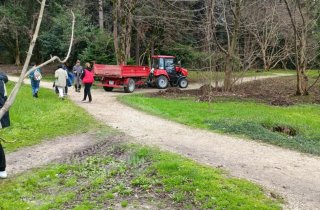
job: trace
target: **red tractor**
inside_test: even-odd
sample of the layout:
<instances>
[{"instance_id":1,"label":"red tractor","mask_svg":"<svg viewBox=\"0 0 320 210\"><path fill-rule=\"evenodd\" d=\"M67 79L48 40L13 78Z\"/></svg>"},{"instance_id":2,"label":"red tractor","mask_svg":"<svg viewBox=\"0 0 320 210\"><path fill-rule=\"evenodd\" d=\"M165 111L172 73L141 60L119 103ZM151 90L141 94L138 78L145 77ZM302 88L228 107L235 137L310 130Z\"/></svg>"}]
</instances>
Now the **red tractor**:
<instances>
[{"instance_id":1,"label":"red tractor","mask_svg":"<svg viewBox=\"0 0 320 210\"><path fill-rule=\"evenodd\" d=\"M148 83L151 84L156 84L156 86L160 89L162 89L167 88L169 83L173 87L179 86L181 88L187 88L188 84L188 82L186 78L188 74L187 70L181 67L180 63L180 61L178 65L175 64L175 57L173 56L164 56L158 55L160 56L152 56L152 69L151 67Z\"/></svg>"},{"instance_id":2,"label":"red tractor","mask_svg":"<svg viewBox=\"0 0 320 210\"><path fill-rule=\"evenodd\" d=\"M94 73L96 78L102 82L101 87L102 85L105 91L111 91L115 88L124 88L124 92L133 92L136 86L148 84L150 86L156 86L161 89L167 88L169 84L172 86L178 86L181 88L185 88L188 86L188 82L186 78L188 74L188 71L180 66L175 64L175 56L167 56L159 55L157 56L152 56L152 62L151 69L147 66L136 66L114 65L94 64Z\"/></svg>"}]
</instances>

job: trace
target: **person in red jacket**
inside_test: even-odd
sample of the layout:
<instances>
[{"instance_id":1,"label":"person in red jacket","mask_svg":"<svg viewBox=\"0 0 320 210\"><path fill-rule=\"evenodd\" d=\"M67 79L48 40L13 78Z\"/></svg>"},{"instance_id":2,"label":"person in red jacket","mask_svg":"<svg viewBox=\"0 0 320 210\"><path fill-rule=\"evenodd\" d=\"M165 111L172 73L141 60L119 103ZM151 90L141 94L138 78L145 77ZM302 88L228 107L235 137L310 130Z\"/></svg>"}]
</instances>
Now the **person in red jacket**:
<instances>
[{"instance_id":1,"label":"person in red jacket","mask_svg":"<svg viewBox=\"0 0 320 210\"><path fill-rule=\"evenodd\" d=\"M90 63L86 63L85 66L85 68L82 75L81 76L82 82L85 87L84 88L84 97L82 101L86 101L87 95L89 99L89 104L92 100L91 89L91 87L94 81L94 75L92 71L92 69Z\"/></svg>"}]
</instances>

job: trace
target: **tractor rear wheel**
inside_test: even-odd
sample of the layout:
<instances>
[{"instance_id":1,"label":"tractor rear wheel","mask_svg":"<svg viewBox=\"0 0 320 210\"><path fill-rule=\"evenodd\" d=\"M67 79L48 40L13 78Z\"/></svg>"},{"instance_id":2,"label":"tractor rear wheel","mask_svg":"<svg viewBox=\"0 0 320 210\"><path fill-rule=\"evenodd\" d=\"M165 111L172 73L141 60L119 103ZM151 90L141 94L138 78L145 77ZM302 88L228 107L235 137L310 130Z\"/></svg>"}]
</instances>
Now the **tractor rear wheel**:
<instances>
[{"instance_id":1,"label":"tractor rear wheel","mask_svg":"<svg viewBox=\"0 0 320 210\"><path fill-rule=\"evenodd\" d=\"M103 86L103 89L108 92L112 91L113 89L113 87L109 87Z\"/></svg>"},{"instance_id":2,"label":"tractor rear wheel","mask_svg":"<svg viewBox=\"0 0 320 210\"><path fill-rule=\"evenodd\" d=\"M180 88L187 88L188 86L188 81L184 78L183 78L179 80L178 84Z\"/></svg>"},{"instance_id":3,"label":"tractor rear wheel","mask_svg":"<svg viewBox=\"0 0 320 210\"><path fill-rule=\"evenodd\" d=\"M166 76L161 75L161 76L158 77L156 81L157 87L160 89L164 89L168 87L168 80Z\"/></svg>"},{"instance_id":4,"label":"tractor rear wheel","mask_svg":"<svg viewBox=\"0 0 320 210\"><path fill-rule=\"evenodd\" d=\"M128 81L128 83L126 87L124 87L124 91L127 93L132 93L135 89L135 80L131 78L129 78Z\"/></svg>"}]
</instances>

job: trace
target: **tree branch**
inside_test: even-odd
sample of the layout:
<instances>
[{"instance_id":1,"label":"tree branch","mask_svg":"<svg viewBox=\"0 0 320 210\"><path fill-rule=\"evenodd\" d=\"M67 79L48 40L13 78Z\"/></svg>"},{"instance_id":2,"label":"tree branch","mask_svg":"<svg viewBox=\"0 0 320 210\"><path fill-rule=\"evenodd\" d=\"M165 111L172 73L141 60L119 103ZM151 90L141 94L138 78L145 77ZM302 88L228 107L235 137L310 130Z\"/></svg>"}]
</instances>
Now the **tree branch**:
<instances>
[{"instance_id":1,"label":"tree branch","mask_svg":"<svg viewBox=\"0 0 320 210\"><path fill-rule=\"evenodd\" d=\"M71 11L73 17L72 26L72 32L69 49L66 57L63 61L57 56L52 57L51 59L43 63L36 67L31 68L29 71L27 71L32 55L33 50L37 39L41 24L45 6L46 0L42 0L38 19L36 28L31 42L29 48L25 62L21 73L18 81L15 85L8 98L6 102L0 111L0 119L2 118L4 114L8 111L14 102L23 82L24 78L28 76L34 69L42 67L56 60L57 60L62 63L65 63L68 59L70 55L71 51L74 34L75 16L73 12Z\"/></svg>"}]
</instances>

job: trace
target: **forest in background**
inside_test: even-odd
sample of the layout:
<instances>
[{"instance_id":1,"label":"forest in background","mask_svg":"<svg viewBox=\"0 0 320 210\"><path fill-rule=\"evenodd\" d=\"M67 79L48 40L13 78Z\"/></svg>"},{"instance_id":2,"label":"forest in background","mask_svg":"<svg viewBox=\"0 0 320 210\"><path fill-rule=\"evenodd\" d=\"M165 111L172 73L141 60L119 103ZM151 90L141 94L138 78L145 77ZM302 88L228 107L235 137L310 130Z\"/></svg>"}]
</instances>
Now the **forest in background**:
<instances>
[{"instance_id":1,"label":"forest in background","mask_svg":"<svg viewBox=\"0 0 320 210\"><path fill-rule=\"evenodd\" d=\"M225 71L225 89L229 90L231 86L231 74L235 71L245 71L252 68L268 70L275 68L288 68L297 70L298 80L301 84L297 89L297 94L307 93L307 79L304 71L311 68L318 68L320 63L319 54L320 29L319 20L320 3L315 0L206 0L185 1L163 0L159 1L149 0L57 0L47 1L43 21L32 59L39 63L49 59L51 55L64 56L68 49L72 23L71 10L76 14L75 36L70 61L71 64L78 58L84 61L94 61L98 63L117 64L148 64L150 55L161 54L176 55L178 60L182 60L182 65L190 69L200 70ZM24 62L29 44L36 25L40 4L38 0L2 0L0 4L0 63L20 65Z\"/></svg>"}]
</instances>

